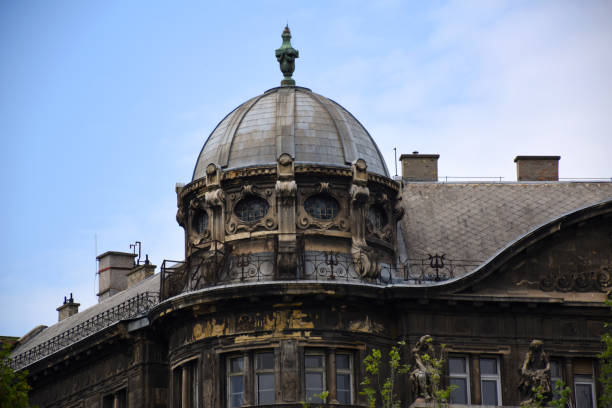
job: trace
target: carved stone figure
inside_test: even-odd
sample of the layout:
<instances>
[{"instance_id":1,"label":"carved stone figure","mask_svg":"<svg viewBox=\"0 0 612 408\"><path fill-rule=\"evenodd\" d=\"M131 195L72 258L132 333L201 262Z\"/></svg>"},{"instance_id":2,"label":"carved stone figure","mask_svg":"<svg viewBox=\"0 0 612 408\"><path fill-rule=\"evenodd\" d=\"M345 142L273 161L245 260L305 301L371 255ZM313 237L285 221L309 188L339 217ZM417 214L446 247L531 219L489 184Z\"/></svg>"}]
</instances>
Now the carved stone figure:
<instances>
[{"instance_id":1,"label":"carved stone figure","mask_svg":"<svg viewBox=\"0 0 612 408\"><path fill-rule=\"evenodd\" d=\"M552 397L550 373L550 363L547 355L543 349L543 342L539 340L534 340L530 343L529 350L526 355L524 361L520 370L521 380L519 387L523 399L521 404L529 404L536 401L536 394L541 394L546 402L550 401Z\"/></svg>"},{"instance_id":2,"label":"carved stone figure","mask_svg":"<svg viewBox=\"0 0 612 408\"><path fill-rule=\"evenodd\" d=\"M417 399L423 399L429 402L432 398L431 390L432 386L432 377L434 369L430 361L422 356L429 353L429 344L431 341L431 335L424 335L418 341L412 351L414 355L415 364L414 365L414 370L409 374L413 392Z\"/></svg>"}]
</instances>

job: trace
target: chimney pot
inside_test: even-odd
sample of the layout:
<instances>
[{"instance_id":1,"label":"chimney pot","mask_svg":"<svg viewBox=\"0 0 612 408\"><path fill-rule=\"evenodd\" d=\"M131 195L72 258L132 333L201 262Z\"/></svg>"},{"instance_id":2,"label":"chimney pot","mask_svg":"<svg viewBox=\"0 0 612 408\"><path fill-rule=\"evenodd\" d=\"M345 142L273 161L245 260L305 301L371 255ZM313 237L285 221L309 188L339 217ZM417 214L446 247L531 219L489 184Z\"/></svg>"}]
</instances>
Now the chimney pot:
<instances>
[{"instance_id":1,"label":"chimney pot","mask_svg":"<svg viewBox=\"0 0 612 408\"><path fill-rule=\"evenodd\" d=\"M517 181L559 181L558 171L560 156L516 156L514 160L517 167Z\"/></svg>"},{"instance_id":2,"label":"chimney pot","mask_svg":"<svg viewBox=\"0 0 612 408\"><path fill-rule=\"evenodd\" d=\"M70 299L67 300L66 296L64 297L64 301L62 305L56 309L58 312L58 321L61 321L69 317L78 313L78 309L80 305L79 303L75 303L71 292Z\"/></svg>"},{"instance_id":3,"label":"chimney pot","mask_svg":"<svg viewBox=\"0 0 612 408\"><path fill-rule=\"evenodd\" d=\"M419 154L417 150L410 154L402 154L399 159L402 164L402 178L404 182L417 181L431 181L438 182L438 177L437 164L440 156L437 154Z\"/></svg>"}]
</instances>

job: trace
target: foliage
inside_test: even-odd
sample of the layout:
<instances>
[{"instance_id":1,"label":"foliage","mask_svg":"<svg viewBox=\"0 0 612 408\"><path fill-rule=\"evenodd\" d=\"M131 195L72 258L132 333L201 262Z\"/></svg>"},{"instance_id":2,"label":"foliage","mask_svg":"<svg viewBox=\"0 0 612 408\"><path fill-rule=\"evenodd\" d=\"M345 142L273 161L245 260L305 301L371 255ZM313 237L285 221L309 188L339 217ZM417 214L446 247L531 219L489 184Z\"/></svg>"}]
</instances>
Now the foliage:
<instances>
[{"instance_id":1,"label":"foliage","mask_svg":"<svg viewBox=\"0 0 612 408\"><path fill-rule=\"evenodd\" d=\"M10 346L5 343L0 351L0 408L29 408L28 392L31 388L26 381L27 371L15 372L9 365Z\"/></svg>"},{"instance_id":2,"label":"foliage","mask_svg":"<svg viewBox=\"0 0 612 408\"><path fill-rule=\"evenodd\" d=\"M401 376L410 373L411 365L401 363L400 350L406 346L406 341L401 341L392 347L388 354L389 376L381 379L381 367L383 363L382 351L375 349L363 360L366 372L366 377L362 383L362 390L359 394L367 396L369 408L375 408L379 400L382 408L399 408L402 402L394 392L398 381ZM433 345L433 340L430 336L427 340L427 352L420 355L423 362L432 368L431 375L431 393L436 407L449 401L451 392L458 387L452 386L444 388L441 385L442 374L445 361L444 357L445 345L441 345L441 352L437 358Z\"/></svg>"},{"instance_id":3,"label":"foliage","mask_svg":"<svg viewBox=\"0 0 612 408\"><path fill-rule=\"evenodd\" d=\"M326 401L329 396L329 391L325 390L326 391L323 391L319 394L313 394L313 396L306 401L301 401L301 406L304 408L309 408L313 398L317 398L321 400L324 404L328 403Z\"/></svg>"},{"instance_id":4,"label":"foliage","mask_svg":"<svg viewBox=\"0 0 612 408\"><path fill-rule=\"evenodd\" d=\"M445 361L443 357L444 357L446 345L444 344L441 345L439 357L435 357L435 351L433 347L433 338L429 337L427 340L428 352L422 355L422 359L426 364L429 362L433 368L431 379L432 384L432 394L435 406L438 406L449 402L451 392L458 387L456 385L452 385L445 388L441 387L441 375L443 371Z\"/></svg>"},{"instance_id":5,"label":"foliage","mask_svg":"<svg viewBox=\"0 0 612 408\"><path fill-rule=\"evenodd\" d=\"M601 407L609 408L612 407L612 336L609 329L607 332L602 335L601 340L604 346L603 352L598 355L600 362L601 374L599 378L599 381L601 385L602 392L599 401ZM608 306L612 307L612 299L610 298L612 291L605 302ZM612 327L611 323L606 323L603 325L607 328Z\"/></svg>"},{"instance_id":6,"label":"foliage","mask_svg":"<svg viewBox=\"0 0 612 408\"><path fill-rule=\"evenodd\" d=\"M565 382L561 380L557 380L554 385L554 395L558 395L560 398L554 399L550 402L550 406L554 408L572 408L571 395L571 390L569 386L566 386Z\"/></svg>"},{"instance_id":7,"label":"foliage","mask_svg":"<svg viewBox=\"0 0 612 408\"><path fill-rule=\"evenodd\" d=\"M383 408L395 408L399 407L401 402L397 397L394 391L395 385L399 377L408 373L410 369L410 365L401 363L400 350L406 346L405 341L401 341L392 347L388 354L389 376L385 378L381 378L382 352L378 349L373 349L371 353L364 359L363 363L365 367L366 377L361 384L363 387L359 394L367 396L369 408L375 408L379 397Z\"/></svg>"},{"instance_id":8,"label":"foliage","mask_svg":"<svg viewBox=\"0 0 612 408\"><path fill-rule=\"evenodd\" d=\"M541 385L532 389L534 392L534 401L527 403L521 403L521 408L542 408L546 407L559 408L572 408L571 399L571 389L561 380L557 380L554 385L554 394L559 398L551 400L547 405L543 387Z\"/></svg>"}]
</instances>

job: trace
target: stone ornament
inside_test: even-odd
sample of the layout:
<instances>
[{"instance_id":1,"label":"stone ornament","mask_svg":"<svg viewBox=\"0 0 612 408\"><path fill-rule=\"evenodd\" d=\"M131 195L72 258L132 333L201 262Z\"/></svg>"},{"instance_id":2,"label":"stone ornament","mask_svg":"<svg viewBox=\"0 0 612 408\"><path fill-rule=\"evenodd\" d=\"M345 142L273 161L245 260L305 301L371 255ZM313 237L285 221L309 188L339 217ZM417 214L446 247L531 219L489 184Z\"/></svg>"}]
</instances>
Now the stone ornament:
<instances>
[{"instance_id":1,"label":"stone ornament","mask_svg":"<svg viewBox=\"0 0 612 408\"><path fill-rule=\"evenodd\" d=\"M526 355L520 371L521 379L519 386L519 390L523 399L521 405L528 405L537 402L536 394L541 394L544 398L543 403L549 402L552 398L552 393L550 371L550 363L547 355L543 349L543 342L535 339L530 343L529 350Z\"/></svg>"},{"instance_id":2,"label":"stone ornament","mask_svg":"<svg viewBox=\"0 0 612 408\"><path fill-rule=\"evenodd\" d=\"M296 81L292 79L292 75L295 69L295 59L299 57L299 51L293 48L290 41L291 39L291 34L288 26L286 26L282 34L283 41L281 47L274 52L280 65L280 69L284 76L284 78L281 82L281 86L294 86Z\"/></svg>"},{"instance_id":3,"label":"stone ornament","mask_svg":"<svg viewBox=\"0 0 612 408\"><path fill-rule=\"evenodd\" d=\"M415 362L414 367L410 374L410 379L412 386L412 390L417 399L423 399L426 401L432 401L432 376L434 372L434 368L429 359L422 357L430 352L431 335L423 335L417 342L415 346L412 350Z\"/></svg>"}]
</instances>

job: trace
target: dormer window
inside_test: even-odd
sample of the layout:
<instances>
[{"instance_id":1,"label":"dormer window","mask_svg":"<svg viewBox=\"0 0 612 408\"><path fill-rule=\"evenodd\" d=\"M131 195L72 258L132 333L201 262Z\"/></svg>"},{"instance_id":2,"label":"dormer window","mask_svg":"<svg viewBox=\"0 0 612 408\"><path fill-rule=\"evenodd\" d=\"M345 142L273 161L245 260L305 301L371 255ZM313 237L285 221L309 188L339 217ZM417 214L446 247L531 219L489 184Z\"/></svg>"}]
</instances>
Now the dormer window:
<instances>
[{"instance_id":1,"label":"dormer window","mask_svg":"<svg viewBox=\"0 0 612 408\"><path fill-rule=\"evenodd\" d=\"M261 220L267 213L269 209L269 204L265 199L255 196L251 196L243 199L237 203L234 209L235 214L241 221L246 222L255 222Z\"/></svg>"},{"instance_id":2,"label":"dormer window","mask_svg":"<svg viewBox=\"0 0 612 408\"><path fill-rule=\"evenodd\" d=\"M304 205L306 211L311 217L322 220L329 220L335 218L339 211L339 203L331 196L324 194L318 194L313 196L312 196L305 200Z\"/></svg>"}]
</instances>

